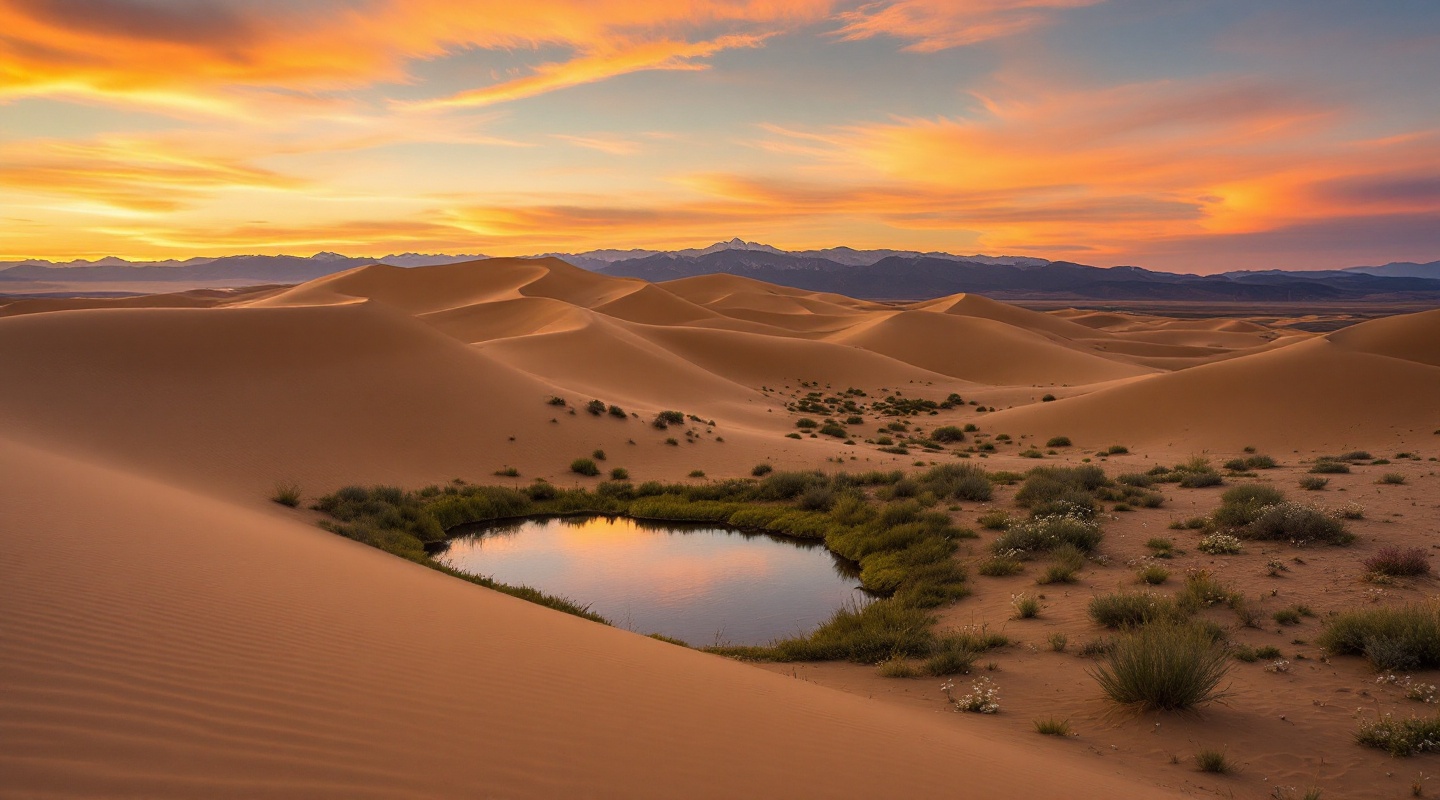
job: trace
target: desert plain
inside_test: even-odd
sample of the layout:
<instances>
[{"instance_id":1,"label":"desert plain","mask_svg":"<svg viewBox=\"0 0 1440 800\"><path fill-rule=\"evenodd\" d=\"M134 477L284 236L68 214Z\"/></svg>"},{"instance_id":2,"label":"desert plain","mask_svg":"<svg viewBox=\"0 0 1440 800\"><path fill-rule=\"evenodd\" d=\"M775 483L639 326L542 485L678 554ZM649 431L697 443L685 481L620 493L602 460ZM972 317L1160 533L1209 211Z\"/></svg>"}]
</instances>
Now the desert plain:
<instances>
[{"instance_id":1,"label":"desert plain","mask_svg":"<svg viewBox=\"0 0 1440 800\"><path fill-rule=\"evenodd\" d=\"M886 304L715 275L658 283L594 274L554 259L496 259L423 268L364 267L297 285L111 299L0 300L0 741L0 794L16 797L1296 797L1401 797L1439 792L1432 754L1401 758L1355 743L1357 726L1382 715L1435 716L1398 681L1436 682L1434 672L1409 671L1390 682L1363 657L1328 653L1316 643L1331 614L1431 600L1432 577L1379 578L1364 563L1386 548L1434 550L1440 505L1440 309L1333 322L1327 315L1023 308L973 295ZM1022 514L1018 478L997 481L990 500L933 502L956 526L973 532L954 553L970 594L932 609L935 632L986 630L1007 639L952 679L962 692L982 676L999 689L998 714L955 713L935 677L845 661L759 662L678 646L494 592L324 530L312 502L345 486L487 484L594 488L605 479L574 474L569 465L598 449L637 482L749 480L754 470L909 473L958 462L1020 477L1035 467L1099 466L1110 477L1205 463L1222 483L1192 488L1160 481L1156 506L1102 503L1102 541L1071 581L1037 585L1043 557L1011 575L981 575L997 535L981 517ZM1174 595L1200 570L1241 598L1200 610L1232 650L1279 650L1278 656L1230 662L1221 699L1184 713L1118 708L1099 688L1085 644L1123 636L1089 616L1092 598L1121 591ZM1349 546L1247 540L1239 554L1205 554L1189 521L1214 513L1226 489L1260 484L1347 519ZM855 389L865 411L837 414L842 435L812 435L796 421L826 416L796 408ZM914 416L873 413L879 397L941 401L962 398ZM1299 486L1327 456L1346 466L1310 492ZM1224 775L1197 770L1194 755L1219 750L1232 766ZM940 426L973 427L959 443L928 439ZM1037 719L1065 720L1067 735L1038 735ZM271 501L280 485L301 490L297 508ZM649 420L672 408L687 420L662 431ZM1146 566L1170 573L1150 590L1136 580ZM590 400L624 408L624 415L585 413ZM1018 597L1040 601L1034 618L1017 618ZM1225 468L1264 455L1274 466Z\"/></svg>"}]
</instances>

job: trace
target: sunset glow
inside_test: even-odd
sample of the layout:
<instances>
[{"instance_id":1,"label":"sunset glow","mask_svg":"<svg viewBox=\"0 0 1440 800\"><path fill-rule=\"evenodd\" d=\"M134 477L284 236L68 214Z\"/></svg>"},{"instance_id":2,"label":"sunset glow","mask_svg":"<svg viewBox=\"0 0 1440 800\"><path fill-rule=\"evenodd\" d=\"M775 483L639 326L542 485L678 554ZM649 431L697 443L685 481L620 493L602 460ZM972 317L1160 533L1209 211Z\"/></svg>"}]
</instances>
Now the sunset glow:
<instances>
[{"instance_id":1,"label":"sunset glow","mask_svg":"<svg viewBox=\"0 0 1440 800\"><path fill-rule=\"evenodd\" d=\"M0 0L0 259L125 257L143 259L328 250L374 256L407 251L516 255L610 247L691 247L737 236L795 250L839 245L1035 255L1102 265L1129 264L1206 273L1241 268L1318 268L1440 258L1440 10L1428 2L1184 2L1159 4L1120 0L628 0L452 3L439 0Z\"/></svg>"}]
</instances>

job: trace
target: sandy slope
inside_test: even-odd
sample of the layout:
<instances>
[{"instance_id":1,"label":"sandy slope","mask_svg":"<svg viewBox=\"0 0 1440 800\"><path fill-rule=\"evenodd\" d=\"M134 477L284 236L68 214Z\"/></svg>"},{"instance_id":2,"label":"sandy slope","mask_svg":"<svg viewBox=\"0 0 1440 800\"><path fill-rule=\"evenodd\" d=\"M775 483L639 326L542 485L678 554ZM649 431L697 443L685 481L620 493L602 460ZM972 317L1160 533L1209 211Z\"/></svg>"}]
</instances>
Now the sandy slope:
<instances>
[{"instance_id":1,"label":"sandy slope","mask_svg":"<svg viewBox=\"0 0 1440 800\"><path fill-rule=\"evenodd\" d=\"M951 719L880 704L569 617L456 581L323 532L295 517L227 504L99 466L0 442L0 504L6 519L0 670L0 791L12 796L281 797L576 797L883 796L901 786L906 796L953 796L961 779L987 796L1043 793L1073 797L1159 796L1071 755L1046 776L1032 774L1033 754L989 744Z\"/></svg>"},{"instance_id":2,"label":"sandy slope","mask_svg":"<svg viewBox=\"0 0 1440 800\"><path fill-rule=\"evenodd\" d=\"M953 392L1008 410L983 415L970 405L918 420L924 426L977 421L986 432L1073 437L1082 449L1119 442L1156 454L1258 446L1289 452L1413 443L1440 426L1440 312L1374 321L1326 337L1282 336L1262 326L1098 314L1037 314L968 295L900 308L715 276L655 285L587 273L558 261L502 260L419 269L366 267L279 292L32 308L0 323L0 682L0 793L111 796L831 796L1144 797L1164 794L1065 743L991 736L976 720L843 693L580 621L432 573L320 531L307 513L285 511L264 501L276 480L299 481L310 496L358 481L415 486L461 477L482 482L503 465L570 484L569 461L600 447L638 479L745 475L756 462L814 469L837 457L859 468L908 466L917 456L883 454L863 441L884 419L852 427L855 445L828 438L786 439L796 418L783 404L808 390L851 388L940 399ZM647 424L664 407L716 422L660 431ZM591 398L624 406L626 419L569 412ZM812 671L854 691L847 676L863 667L834 665ZM1019 469L1035 462L1000 454L991 465Z\"/></svg>"}]
</instances>

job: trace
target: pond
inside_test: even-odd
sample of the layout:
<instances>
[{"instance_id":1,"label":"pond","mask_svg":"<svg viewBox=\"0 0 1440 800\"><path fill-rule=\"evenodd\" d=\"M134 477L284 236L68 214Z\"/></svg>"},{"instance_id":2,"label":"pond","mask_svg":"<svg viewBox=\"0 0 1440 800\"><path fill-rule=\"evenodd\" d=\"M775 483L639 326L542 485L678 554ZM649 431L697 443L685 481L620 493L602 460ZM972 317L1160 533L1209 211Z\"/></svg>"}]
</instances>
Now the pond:
<instances>
[{"instance_id":1,"label":"pond","mask_svg":"<svg viewBox=\"0 0 1440 800\"><path fill-rule=\"evenodd\" d=\"M853 565L814 542L739 531L712 524L651 523L620 517L595 516L529 519L499 524L461 526L435 558L451 567L513 585L524 585L586 605L618 626L644 634L659 633L697 646L766 644L776 639L810 633L840 608L869 602Z\"/></svg>"}]
</instances>

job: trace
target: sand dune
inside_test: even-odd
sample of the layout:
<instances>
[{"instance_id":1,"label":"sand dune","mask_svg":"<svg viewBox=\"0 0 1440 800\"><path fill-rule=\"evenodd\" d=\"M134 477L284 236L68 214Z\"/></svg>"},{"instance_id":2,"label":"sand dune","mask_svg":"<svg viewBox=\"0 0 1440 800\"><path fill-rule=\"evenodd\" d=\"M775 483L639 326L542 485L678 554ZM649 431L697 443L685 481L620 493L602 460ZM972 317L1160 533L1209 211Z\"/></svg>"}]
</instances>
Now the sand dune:
<instances>
[{"instance_id":1,"label":"sand dune","mask_svg":"<svg viewBox=\"0 0 1440 800\"><path fill-rule=\"evenodd\" d=\"M1262 447L1281 453L1411 444L1440 426L1440 311L1379 320L1320 337L1243 324L1087 312L1039 314L967 294L900 308L715 275L660 284L596 275L553 260L499 259L429 268L365 267L288 289L0 308L0 503L4 548L0 564L0 794L19 796L651 797L656 796L1164 797L1191 777L1124 776L1103 747L1111 732L1096 721L1086 748L918 706L905 688L871 700L873 669L848 664L805 668L849 693L581 621L461 582L321 531L310 512L285 510L265 500L276 481L298 481L310 497L349 483L484 481L503 465L566 485L582 482L565 465L599 447L638 479L743 476L758 462L811 470L839 460L859 469L907 467L918 458L826 437L796 440L787 401L815 387L940 398L951 392L1010 409L982 416L969 407L918 418L923 427L977 420L985 432L1072 437L1079 449L1126 442L1137 465L1164 454ZM661 431L647 424L664 407L716 421ZM591 398L618 404L639 418L571 412ZM1020 470L1036 462L1000 453L988 465Z\"/></svg>"},{"instance_id":2,"label":"sand dune","mask_svg":"<svg viewBox=\"0 0 1440 800\"><path fill-rule=\"evenodd\" d=\"M282 797L726 797L756 793L772 796L879 797L902 785L908 797L953 797L958 774L993 797L1044 793L1071 797L1168 796L1106 773L1080 755L1049 747L1047 775L1033 774L1034 754L989 742L953 719L881 704L573 618L463 583L318 530L296 516L232 505L104 467L45 454L0 439L0 506L6 514L3 596L0 713L0 789L9 796Z\"/></svg>"},{"instance_id":3,"label":"sand dune","mask_svg":"<svg viewBox=\"0 0 1440 800\"><path fill-rule=\"evenodd\" d=\"M908 311L877 318L829 337L831 341L871 350L941 374L986 384L1081 384L1101 382L1146 373L1148 369L1119 362L1056 343L1037 333L987 318Z\"/></svg>"},{"instance_id":4,"label":"sand dune","mask_svg":"<svg viewBox=\"0 0 1440 800\"><path fill-rule=\"evenodd\" d=\"M1044 436L1069 435L1087 443L1120 441L1162 444L1195 450L1236 450L1245 446L1313 452L1324 449L1370 447L1405 441L1440 426L1440 367L1349 349L1324 339L1139 380L1055 403L1000 412L989 419L991 424Z\"/></svg>"}]
</instances>

